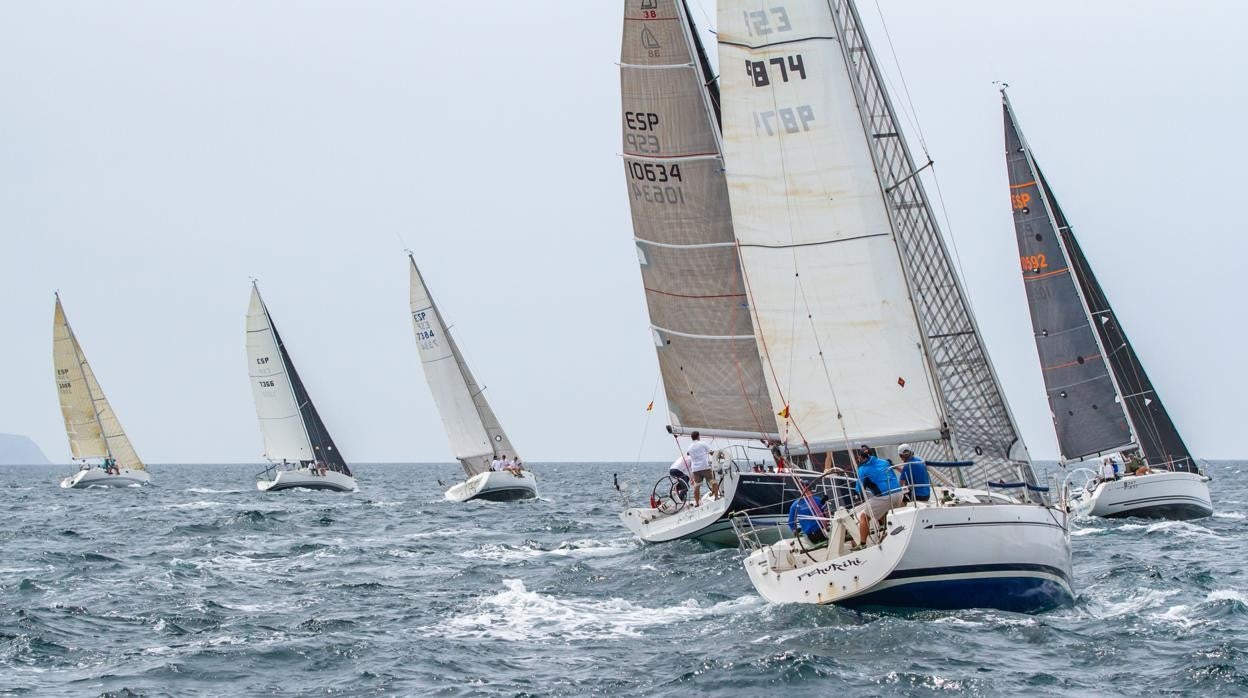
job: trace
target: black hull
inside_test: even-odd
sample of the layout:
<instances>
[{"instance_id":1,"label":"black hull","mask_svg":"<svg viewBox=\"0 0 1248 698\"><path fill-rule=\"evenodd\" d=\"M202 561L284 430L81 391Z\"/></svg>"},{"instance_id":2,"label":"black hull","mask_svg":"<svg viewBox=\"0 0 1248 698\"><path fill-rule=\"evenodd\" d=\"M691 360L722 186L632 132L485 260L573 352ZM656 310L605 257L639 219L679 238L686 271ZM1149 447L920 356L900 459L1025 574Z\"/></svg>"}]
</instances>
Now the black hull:
<instances>
[{"instance_id":1,"label":"black hull","mask_svg":"<svg viewBox=\"0 0 1248 698\"><path fill-rule=\"evenodd\" d=\"M1128 511L1104 515L1107 518L1138 518L1176 520L1191 520L1209 517L1213 514L1213 510L1202 505L1192 504L1173 503L1132 509Z\"/></svg>"},{"instance_id":2,"label":"black hull","mask_svg":"<svg viewBox=\"0 0 1248 698\"><path fill-rule=\"evenodd\" d=\"M535 498L536 494L534 490L529 488L494 488L476 496L472 497L464 501L481 500L503 502L516 501Z\"/></svg>"},{"instance_id":3,"label":"black hull","mask_svg":"<svg viewBox=\"0 0 1248 698\"><path fill-rule=\"evenodd\" d=\"M319 490L341 492L348 492L353 491L349 489L326 484L317 484L311 485L303 483L286 485L281 484L270 487L263 491L272 492L293 489L298 489Z\"/></svg>"}]
</instances>

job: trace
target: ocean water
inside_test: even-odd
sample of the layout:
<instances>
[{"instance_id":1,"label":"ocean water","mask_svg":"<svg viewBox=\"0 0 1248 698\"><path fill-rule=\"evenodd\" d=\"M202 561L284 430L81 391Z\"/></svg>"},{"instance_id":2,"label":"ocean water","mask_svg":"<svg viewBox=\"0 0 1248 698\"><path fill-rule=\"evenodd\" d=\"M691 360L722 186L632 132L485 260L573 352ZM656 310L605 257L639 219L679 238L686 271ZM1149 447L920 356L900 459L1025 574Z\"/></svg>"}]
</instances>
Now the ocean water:
<instances>
[{"instance_id":1,"label":"ocean water","mask_svg":"<svg viewBox=\"0 0 1248 698\"><path fill-rule=\"evenodd\" d=\"M256 492L251 476L259 466L153 466L153 486L115 491L63 491L55 484L64 467L0 467L0 494L6 514L0 533L0 694L13 695L651 695L1067 695L1248 694L1248 463L1213 464L1215 517L1193 522L1080 520L1073 531L1077 605L1034 617L993 611L873 613L826 607L768 605L754 593L733 549L712 549L688 542L645 547L631 538L616 519L620 504L611 476L646 484L662 473L663 465L536 465L543 499L510 504L444 502L438 481L459 477L456 465L360 465L360 493Z\"/></svg>"}]
</instances>

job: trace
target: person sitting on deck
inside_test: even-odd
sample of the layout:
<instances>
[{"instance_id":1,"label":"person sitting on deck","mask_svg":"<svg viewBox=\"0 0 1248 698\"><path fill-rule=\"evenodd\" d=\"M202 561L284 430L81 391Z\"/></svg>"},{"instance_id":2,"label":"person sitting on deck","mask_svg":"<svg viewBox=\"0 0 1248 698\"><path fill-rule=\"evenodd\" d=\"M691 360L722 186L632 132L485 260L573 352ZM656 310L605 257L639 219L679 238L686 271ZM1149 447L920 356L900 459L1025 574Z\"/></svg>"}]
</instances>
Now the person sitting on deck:
<instances>
[{"instance_id":1,"label":"person sitting on deck","mask_svg":"<svg viewBox=\"0 0 1248 698\"><path fill-rule=\"evenodd\" d=\"M687 499L691 477L691 457L687 455L682 455L669 466L668 474L675 481L672 490L682 502Z\"/></svg>"},{"instance_id":2,"label":"person sitting on deck","mask_svg":"<svg viewBox=\"0 0 1248 698\"><path fill-rule=\"evenodd\" d=\"M502 466L503 470L509 472L517 477L522 477L523 467L519 457L513 460L506 460Z\"/></svg>"},{"instance_id":3,"label":"person sitting on deck","mask_svg":"<svg viewBox=\"0 0 1248 698\"><path fill-rule=\"evenodd\" d=\"M914 501L929 501L931 496L930 477L925 462L914 454L913 449L909 444L903 444L897 449L902 462L900 466L899 481L905 486L909 487L906 497Z\"/></svg>"},{"instance_id":4,"label":"person sitting on deck","mask_svg":"<svg viewBox=\"0 0 1248 698\"><path fill-rule=\"evenodd\" d=\"M825 530L827 514L824 510L824 498L819 495L800 496L790 507L788 515L788 528L795 533L803 533L811 543L818 545L827 541Z\"/></svg>"},{"instance_id":5,"label":"person sitting on deck","mask_svg":"<svg viewBox=\"0 0 1248 698\"><path fill-rule=\"evenodd\" d=\"M494 458L491 462L490 471L501 471L504 467L506 456L504 455L499 455Z\"/></svg>"},{"instance_id":6,"label":"person sitting on deck","mask_svg":"<svg viewBox=\"0 0 1248 698\"><path fill-rule=\"evenodd\" d=\"M859 539L864 545L868 539L871 520L882 521L890 509L903 505L903 489L894 471L888 462L878 457L873 449L865 444L853 452L857 465L858 481L854 489L865 497L865 502L854 509L853 514L859 521Z\"/></svg>"},{"instance_id":7,"label":"person sitting on deck","mask_svg":"<svg viewBox=\"0 0 1248 698\"><path fill-rule=\"evenodd\" d=\"M1127 460L1126 471L1133 475L1138 476L1150 474L1153 472L1148 466L1145 460L1141 457L1139 453L1135 452L1128 455Z\"/></svg>"}]
</instances>

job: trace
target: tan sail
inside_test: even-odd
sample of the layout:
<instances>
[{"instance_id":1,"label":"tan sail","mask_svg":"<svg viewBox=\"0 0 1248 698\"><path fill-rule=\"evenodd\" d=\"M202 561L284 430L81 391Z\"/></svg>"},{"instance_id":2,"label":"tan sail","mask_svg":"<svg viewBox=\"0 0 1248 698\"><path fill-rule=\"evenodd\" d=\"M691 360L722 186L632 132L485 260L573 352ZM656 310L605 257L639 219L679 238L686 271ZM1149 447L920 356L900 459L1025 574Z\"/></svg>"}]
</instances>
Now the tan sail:
<instances>
[{"instance_id":1,"label":"tan sail","mask_svg":"<svg viewBox=\"0 0 1248 698\"><path fill-rule=\"evenodd\" d=\"M54 315L53 355L55 375L59 399L73 458L80 459L113 457L119 467L140 470L145 469L106 398L69 324L58 295Z\"/></svg>"}]
</instances>

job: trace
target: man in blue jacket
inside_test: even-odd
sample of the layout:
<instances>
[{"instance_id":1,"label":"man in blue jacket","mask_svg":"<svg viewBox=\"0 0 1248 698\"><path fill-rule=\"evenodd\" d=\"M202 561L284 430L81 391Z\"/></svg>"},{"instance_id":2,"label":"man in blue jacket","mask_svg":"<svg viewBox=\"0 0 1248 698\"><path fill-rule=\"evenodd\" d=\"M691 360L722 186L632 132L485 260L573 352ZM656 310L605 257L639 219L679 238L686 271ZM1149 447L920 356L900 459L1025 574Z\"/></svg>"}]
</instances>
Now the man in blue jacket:
<instances>
[{"instance_id":1,"label":"man in blue jacket","mask_svg":"<svg viewBox=\"0 0 1248 698\"><path fill-rule=\"evenodd\" d=\"M822 497L817 495L801 496L791 505L788 516L788 527L796 534L800 531L813 543L817 545L827 541L823 520L827 518L824 508L824 502Z\"/></svg>"},{"instance_id":2,"label":"man in blue jacket","mask_svg":"<svg viewBox=\"0 0 1248 698\"><path fill-rule=\"evenodd\" d=\"M899 481L910 488L909 497L916 501L929 501L931 496L930 477L925 462L914 454L912 447L908 444L902 444L898 449L901 460Z\"/></svg>"},{"instance_id":3,"label":"man in blue jacket","mask_svg":"<svg viewBox=\"0 0 1248 698\"><path fill-rule=\"evenodd\" d=\"M903 489L897 476L890 463L878 457L870 446L863 445L854 452L857 467L858 481L855 489L865 497L865 502L854 509L854 515L859 521L859 540L865 545L868 539L871 520L882 521L890 509L903 505Z\"/></svg>"}]
</instances>

